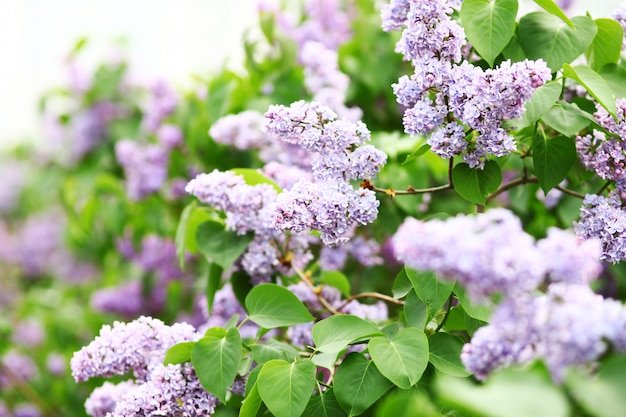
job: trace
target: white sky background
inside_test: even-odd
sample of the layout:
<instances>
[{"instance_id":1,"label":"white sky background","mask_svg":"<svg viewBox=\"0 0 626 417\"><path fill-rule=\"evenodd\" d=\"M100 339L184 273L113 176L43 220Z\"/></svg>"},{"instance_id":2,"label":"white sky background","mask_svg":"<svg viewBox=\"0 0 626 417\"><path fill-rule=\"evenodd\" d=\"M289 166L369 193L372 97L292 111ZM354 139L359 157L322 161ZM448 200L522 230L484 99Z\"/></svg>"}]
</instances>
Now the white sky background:
<instances>
[{"instance_id":1,"label":"white sky background","mask_svg":"<svg viewBox=\"0 0 626 417\"><path fill-rule=\"evenodd\" d=\"M219 67L228 56L231 65L236 66L242 59L241 41L244 30L257 24L256 0L0 0L0 147L22 140L31 140L42 136L37 113L37 101L44 92L67 83L68 76L63 65L64 58L77 39L86 35L90 40L87 57L92 65L102 61L110 52L114 40L121 37L127 40L126 54L134 81L146 81L160 77L179 85L184 84L192 73L204 74ZM594 18L606 16L621 0L575 0L570 15L582 14L589 8ZM531 0L519 0L523 10L528 10L533 4Z\"/></svg>"}]
</instances>

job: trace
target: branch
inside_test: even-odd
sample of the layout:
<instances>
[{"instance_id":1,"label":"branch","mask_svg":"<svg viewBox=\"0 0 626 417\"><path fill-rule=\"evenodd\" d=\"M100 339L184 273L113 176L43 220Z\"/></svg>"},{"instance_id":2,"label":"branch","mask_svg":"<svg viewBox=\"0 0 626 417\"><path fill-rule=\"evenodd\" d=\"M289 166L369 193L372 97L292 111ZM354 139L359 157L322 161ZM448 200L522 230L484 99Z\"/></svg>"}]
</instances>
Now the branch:
<instances>
[{"instance_id":1,"label":"branch","mask_svg":"<svg viewBox=\"0 0 626 417\"><path fill-rule=\"evenodd\" d=\"M343 314L336 309L322 296L321 292L313 283L310 277L303 271L298 268L293 267L293 269L299 277L314 293L317 297L322 306L328 310L331 314L335 315L339 314Z\"/></svg>"},{"instance_id":2,"label":"branch","mask_svg":"<svg viewBox=\"0 0 626 417\"><path fill-rule=\"evenodd\" d=\"M379 299L388 302L392 304L400 305L404 305L405 303L404 301L398 300L394 298L387 295L375 292L366 292L349 296L345 301L337 310L341 311L352 301L356 299L369 297Z\"/></svg>"},{"instance_id":3,"label":"branch","mask_svg":"<svg viewBox=\"0 0 626 417\"><path fill-rule=\"evenodd\" d=\"M535 177L528 177L524 176L503 185L499 188L493 193L487 197L486 202L487 204L491 201L496 197L501 194L516 186L531 183L538 183L538 179Z\"/></svg>"},{"instance_id":4,"label":"branch","mask_svg":"<svg viewBox=\"0 0 626 417\"><path fill-rule=\"evenodd\" d=\"M586 196L582 194L565 188L560 186L556 186L555 188L564 193L577 198L584 199L585 197Z\"/></svg>"}]
</instances>

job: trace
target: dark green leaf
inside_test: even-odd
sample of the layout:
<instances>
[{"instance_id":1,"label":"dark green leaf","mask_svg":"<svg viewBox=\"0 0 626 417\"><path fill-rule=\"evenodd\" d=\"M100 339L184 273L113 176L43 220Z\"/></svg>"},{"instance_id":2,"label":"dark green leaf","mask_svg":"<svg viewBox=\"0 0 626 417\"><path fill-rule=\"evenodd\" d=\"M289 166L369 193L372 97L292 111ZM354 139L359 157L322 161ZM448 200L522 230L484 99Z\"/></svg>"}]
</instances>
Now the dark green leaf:
<instances>
[{"instance_id":1,"label":"dark green leaf","mask_svg":"<svg viewBox=\"0 0 626 417\"><path fill-rule=\"evenodd\" d=\"M518 8L518 4L517 0L464 0L461 6L460 15L467 38L478 53L492 67L495 60L509 42L513 35L515 30L515 24Z\"/></svg>"},{"instance_id":2,"label":"dark green leaf","mask_svg":"<svg viewBox=\"0 0 626 417\"><path fill-rule=\"evenodd\" d=\"M442 308L451 294L455 284L454 282L438 279L435 274L429 271L425 272L421 272L405 267L407 275L412 284L416 294L422 301L428 305L429 309L429 316L432 317Z\"/></svg>"},{"instance_id":3,"label":"dark green leaf","mask_svg":"<svg viewBox=\"0 0 626 417\"><path fill-rule=\"evenodd\" d=\"M342 408L351 416L356 416L362 413L378 400L392 385L390 381L383 376L376 367L373 361L368 360L361 353L350 353L343 361L336 372L334 384L335 395Z\"/></svg>"},{"instance_id":4,"label":"dark green leaf","mask_svg":"<svg viewBox=\"0 0 626 417\"><path fill-rule=\"evenodd\" d=\"M622 26L616 20L607 18L595 19L598 31L592 43L585 52L585 55L589 64L595 71L599 71L605 64L617 64L620 57L624 33Z\"/></svg>"},{"instance_id":5,"label":"dark green leaf","mask_svg":"<svg viewBox=\"0 0 626 417\"><path fill-rule=\"evenodd\" d=\"M554 73L558 71L565 63L569 63L582 54L591 43L597 32L597 27L591 18L584 16L579 16L572 18L575 28L571 27L554 17L544 12L534 12L526 15L520 19L518 30L518 36L521 44L526 54L529 59L543 59Z\"/></svg>"},{"instance_id":6,"label":"dark green leaf","mask_svg":"<svg viewBox=\"0 0 626 417\"><path fill-rule=\"evenodd\" d=\"M225 336L221 338L209 336L199 340L191 350L191 359L198 378L204 388L224 402L226 401L226 395L227 391L231 386L237 374L241 357L242 351L241 339L237 328L231 328Z\"/></svg>"},{"instance_id":7,"label":"dark green leaf","mask_svg":"<svg viewBox=\"0 0 626 417\"><path fill-rule=\"evenodd\" d=\"M414 290L411 290L407 295L404 306L404 314L406 322L409 326L424 329L429 318L429 306L417 296Z\"/></svg>"},{"instance_id":8,"label":"dark green leaf","mask_svg":"<svg viewBox=\"0 0 626 417\"><path fill-rule=\"evenodd\" d=\"M224 269L228 269L241 255L254 238L253 234L238 235L237 233L225 229L225 225L216 221L206 221L197 228L196 235L196 239L199 251L213 262L219 265Z\"/></svg>"},{"instance_id":9,"label":"dark green leaf","mask_svg":"<svg viewBox=\"0 0 626 417\"><path fill-rule=\"evenodd\" d=\"M273 339L270 339L264 343L253 345L252 348L252 359L259 364L262 364L274 359L280 359L288 361L294 361L299 357L298 352L293 346Z\"/></svg>"},{"instance_id":10,"label":"dark green leaf","mask_svg":"<svg viewBox=\"0 0 626 417\"><path fill-rule=\"evenodd\" d=\"M207 284L205 292L207 299L207 304L209 315L211 312L214 299L216 293L220 287L222 274L223 270L222 267L215 263L211 263L209 267L208 275L207 280Z\"/></svg>"},{"instance_id":11,"label":"dark green leaf","mask_svg":"<svg viewBox=\"0 0 626 417\"><path fill-rule=\"evenodd\" d=\"M599 74L589 67L585 65L581 65L571 66L567 64L564 64L564 76L574 79L586 89L588 93L606 109L609 113L615 117L616 111L615 97L607 82Z\"/></svg>"},{"instance_id":12,"label":"dark green leaf","mask_svg":"<svg viewBox=\"0 0 626 417\"><path fill-rule=\"evenodd\" d=\"M246 308L250 315L249 319L261 327L268 329L295 325L309 322L314 319L304 305L291 291L284 287L274 284L262 284L254 287L246 296L245 303Z\"/></svg>"},{"instance_id":13,"label":"dark green leaf","mask_svg":"<svg viewBox=\"0 0 626 417\"><path fill-rule=\"evenodd\" d=\"M403 329L394 336L392 340L387 337L375 337L370 340L368 344L368 350L372 359L378 369L383 375L397 386L403 389L407 389L416 384L420 379L428 364L429 350L428 340L423 331L412 327Z\"/></svg>"},{"instance_id":14,"label":"dark green leaf","mask_svg":"<svg viewBox=\"0 0 626 417\"><path fill-rule=\"evenodd\" d=\"M258 376L256 384L261 398L267 406L271 413L277 417L298 417L302 414L308 403L313 390L315 386L315 365L309 360L302 360L290 363L282 360L273 360L264 364Z\"/></svg>"},{"instance_id":15,"label":"dark green leaf","mask_svg":"<svg viewBox=\"0 0 626 417\"><path fill-rule=\"evenodd\" d=\"M452 176L455 190L460 196L469 201L476 204L485 204L486 200L488 194L496 191L502 180L501 170L497 162L493 161L486 161L483 169L471 169L467 163L458 163L453 169Z\"/></svg>"},{"instance_id":16,"label":"dark green leaf","mask_svg":"<svg viewBox=\"0 0 626 417\"><path fill-rule=\"evenodd\" d=\"M543 132L539 130L533 138L533 162L536 176L542 189L546 193L561 182L567 175L577 158L577 153L575 147L574 141L564 136L559 136L552 138L547 138Z\"/></svg>"},{"instance_id":17,"label":"dark green leaf","mask_svg":"<svg viewBox=\"0 0 626 417\"><path fill-rule=\"evenodd\" d=\"M191 361L191 351L196 342L181 342L169 348L166 353L163 363L164 365L173 364L178 364L186 362Z\"/></svg>"},{"instance_id":18,"label":"dark green leaf","mask_svg":"<svg viewBox=\"0 0 626 417\"><path fill-rule=\"evenodd\" d=\"M346 412L342 409L337 400L332 389L328 389L323 394L311 396L308 404L301 417L347 417Z\"/></svg>"},{"instance_id":19,"label":"dark green leaf","mask_svg":"<svg viewBox=\"0 0 626 417\"><path fill-rule=\"evenodd\" d=\"M430 349L430 355L429 360L435 367L438 371L452 376L461 377L469 376L471 374L466 371L464 366L461 361L460 357L464 342L458 337L448 333L439 332L432 335L428 338L428 342Z\"/></svg>"}]
</instances>

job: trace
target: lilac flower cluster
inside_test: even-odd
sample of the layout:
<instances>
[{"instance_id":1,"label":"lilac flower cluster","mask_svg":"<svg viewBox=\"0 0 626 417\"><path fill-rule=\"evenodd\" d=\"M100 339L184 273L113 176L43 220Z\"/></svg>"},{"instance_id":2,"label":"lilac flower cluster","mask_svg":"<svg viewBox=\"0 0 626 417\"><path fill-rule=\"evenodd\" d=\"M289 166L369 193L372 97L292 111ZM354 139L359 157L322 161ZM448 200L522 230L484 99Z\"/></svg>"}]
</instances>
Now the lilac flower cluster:
<instances>
[{"instance_id":1,"label":"lilac flower cluster","mask_svg":"<svg viewBox=\"0 0 626 417\"><path fill-rule=\"evenodd\" d=\"M237 114L226 115L215 122L209 130L209 134L216 142L232 146L240 150L259 149L269 146L272 141L261 129L264 121L263 115L253 110L248 110Z\"/></svg>"},{"instance_id":2,"label":"lilac flower cluster","mask_svg":"<svg viewBox=\"0 0 626 417\"><path fill-rule=\"evenodd\" d=\"M169 327L159 320L147 317L142 317L129 323L115 322L113 326L104 325L96 339L87 346L75 353L70 363L75 381L83 381L96 376L110 377L116 375L123 375L132 371L136 379L114 385L107 383L94 391L85 404L88 413L95 417L106 416L114 417L167 415L200 416L212 415L218 400L203 388L190 364L176 365L163 365L163 360L167 349L177 343L196 340L201 337L192 326L184 323L177 323Z\"/></svg>"},{"instance_id":3,"label":"lilac flower cluster","mask_svg":"<svg viewBox=\"0 0 626 417\"><path fill-rule=\"evenodd\" d=\"M179 264L174 241L155 235L148 235L143 238L140 252L136 251L131 242L125 239L118 241L118 249L124 257L140 267L143 274L150 274L153 280L151 291L146 292L141 279L127 281L118 286L100 289L94 292L91 297L91 305L96 311L119 314L126 319L131 319L143 314L152 315L162 312L166 301L166 292L168 284L174 281L180 281L188 287L191 285L192 277L181 270Z\"/></svg>"},{"instance_id":4,"label":"lilac flower cluster","mask_svg":"<svg viewBox=\"0 0 626 417\"><path fill-rule=\"evenodd\" d=\"M380 254L381 250L381 246L376 240L363 237L364 236L356 236L344 245L337 247L331 247L325 246L321 248L319 260L320 267L325 270L340 270L344 267L349 255L353 257L358 263L364 266L372 266L382 264L383 260Z\"/></svg>"},{"instance_id":5,"label":"lilac flower cluster","mask_svg":"<svg viewBox=\"0 0 626 417\"><path fill-rule=\"evenodd\" d=\"M481 301L497 293L512 297L531 292L547 279L551 282L565 282L573 284L587 283L596 278L601 269L600 259L601 249L598 240L580 240L572 234L551 228L546 238L537 242L524 231L518 218L505 209L493 209L481 215L473 216L458 216L445 221L437 220L423 222L410 218L406 219L392 239L397 257L413 269L434 271L443 279L456 280L465 287L474 300ZM513 240L516 246L509 245Z\"/></svg>"},{"instance_id":6,"label":"lilac flower cluster","mask_svg":"<svg viewBox=\"0 0 626 417\"><path fill-rule=\"evenodd\" d=\"M362 146L369 138L369 132L363 123L337 119L337 115L329 108L317 102L307 103L299 100L289 107L281 106L270 106L266 115L267 123L265 128L268 133L286 142L296 144L313 153L312 168L313 181L299 181L290 189L278 195L272 227L282 231L288 230L298 232L313 230L320 230L322 242L327 245L335 245L349 241L348 234L353 226L371 223L376 218L378 203L372 191L362 188L354 190L348 180L373 178L386 161L386 155L372 146Z\"/></svg>"},{"instance_id":7,"label":"lilac flower cluster","mask_svg":"<svg viewBox=\"0 0 626 417\"><path fill-rule=\"evenodd\" d=\"M597 175L604 179L617 181L618 187L626 183L626 171L624 167L626 163L626 147L625 143L626 133L626 99L616 99L617 115L617 121L601 105L596 104L597 111L593 114L597 122L609 134L595 129L592 134L576 137L576 148L583 165L588 169L595 171Z\"/></svg>"},{"instance_id":8,"label":"lilac flower cluster","mask_svg":"<svg viewBox=\"0 0 626 417\"><path fill-rule=\"evenodd\" d=\"M466 368L478 378L483 379L492 371L500 367L516 363L527 363L537 359L543 359L550 370L553 378L558 382L562 381L567 367L586 364L595 361L612 346L617 352L623 352L626 348L626 338L623 330L626 326L626 310L620 302L613 300L606 300L596 294L586 285L556 283L550 285L546 294L535 297L529 294L521 297L505 299L497 308L488 325L478 329L471 342L464 346L461 358Z\"/></svg>"},{"instance_id":9,"label":"lilac flower cluster","mask_svg":"<svg viewBox=\"0 0 626 417\"><path fill-rule=\"evenodd\" d=\"M622 6L613 11L610 16L612 18L619 22L625 32L624 37L622 43L622 50L626 50L626 7Z\"/></svg>"},{"instance_id":10,"label":"lilac flower cluster","mask_svg":"<svg viewBox=\"0 0 626 417\"><path fill-rule=\"evenodd\" d=\"M580 217L579 221L575 223L574 228L578 236L584 239L598 239L602 245L602 259L606 260L613 263L617 263L626 258L626 212L622 206L622 200L617 192L613 192L606 197L590 194L586 195L580 211Z\"/></svg>"},{"instance_id":11,"label":"lilac flower cluster","mask_svg":"<svg viewBox=\"0 0 626 417\"><path fill-rule=\"evenodd\" d=\"M202 297L199 301L201 307L204 324L197 330L201 333L212 327L223 327L226 322L236 315L240 316L237 325L242 322L247 315L246 311L240 304L235 296L230 283L226 283L223 287L216 292L213 301L211 314L209 315L206 297ZM254 338L259 330L258 326L252 322L248 321L239 328L240 334L242 338Z\"/></svg>"},{"instance_id":12,"label":"lilac flower cluster","mask_svg":"<svg viewBox=\"0 0 626 417\"><path fill-rule=\"evenodd\" d=\"M3 185L0 189L0 215L7 214L13 211L16 207L23 190L26 187L28 179L28 166L23 162L6 158L0 159L0 180Z\"/></svg>"},{"instance_id":13,"label":"lilac flower cluster","mask_svg":"<svg viewBox=\"0 0 626 417\"><path fill-rule=\"evenodd\" d=\"M156 80L151 86L149 99L144 109L144 116L142 122L142 126L145 131L152 133L156 133L165 119L174 112L178 103L178 98L176 94L168 84L162 80Z\"/></svg>"},{"instance_id":14,"label":"lilac flower cluster","mask_svg":"<svg viewBox=\"0 0 626 417\"><path fill-rule=\"evenodd\" d=\"M551 78L550 70L542 60L513 63L504 60L498 68L484 70L467 62L456 64L462 57L462 48L465 43L464 30L448 16L452 11L445 0L415 0L407 2L393 1L383 9L383 27L390 31L406 27L396 48L416 69L411 77L403 76L393 87L399 104L405 107L403 122L405 131L412 135L430 135L428 142L433 152L446 159L460 154L471 167L482 168L487 155L504 156L516 149L515 141L502 126L503 121L522 117L524 103L531 98L533 91Z\"/></svg>"},{"instance_id":15,"label":"lilac flower cluster","mask_svg":"<svg viewBox=\"0 0 626 417\"><path fill-rule=\"evenodd\" d=\"M208 174L200 174L188 183L186 191L196 197L202 202L226 213L226 225L229 229L241 234L254 231L254 239L242 256L241 264L246 272L257 282L263 281L277 271L289 272L291 264L302 268L312 258L308 249L309 241L305 236L300 236L295 232L289 236L282 235L272 229L272 221L277 194L275 189L267 184L247 185L242 177L229 171L225 172L215 170ZM291 254L289 263L284 263L282 258L287 253Z\"/></svg>"},{"instance_id":16,"label":"lilac flower cluster","mask_svg":"<svg viewBox=\"0 0 626 417\"><path fill-rule=\"evenodd\" d=\"M124 139L116 142L115 151L117 160L124 169L126 180L126 187L128 198L134 201L140 200L144 198L148 195L157 191L161 188L167 179L169 156L169 150L165 147L158 144L142 144L129 139Z\"/></svg>"}]
</instances>

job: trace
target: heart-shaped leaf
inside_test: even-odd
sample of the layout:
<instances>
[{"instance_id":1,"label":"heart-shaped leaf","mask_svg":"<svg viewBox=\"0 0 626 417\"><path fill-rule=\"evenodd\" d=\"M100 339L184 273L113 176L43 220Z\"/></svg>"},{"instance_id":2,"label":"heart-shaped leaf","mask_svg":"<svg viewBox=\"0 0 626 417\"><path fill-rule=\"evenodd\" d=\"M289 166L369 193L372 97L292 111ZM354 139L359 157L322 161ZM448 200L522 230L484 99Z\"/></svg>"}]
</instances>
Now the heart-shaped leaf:
<instances>
[{"instance_id":1,"label":"heart-shaped leaf","mask_svg":"<svg viewBox=\"0 0 626 417\"><path fill-rule=\"evenodd\" d=\"M521 44L526 54L529 59L543 59L552 71L556 72L566 63L570 63L584 52L594 39L598 28L591 18L584 16L577 16L572 19L575 28L570 27L562 21L549 14L542 12L534 12L526 15L520 19L518 29L518 36Z\"/></svg>"},{"instance_id":2,"label":"heart-shaped leaf","mask_svg":"<svg viewBox=\"0 0 626 417\"><path fill-rule=\"evenodd\" d=\"M258 325L263 328L269 329L288 326L310 322L314 319L304 305L291 291L284 287L274 284L267 284L256 285L247 295L245 301L246 308L250 315L249 319Z\"/></svg>"},{"instance_id":3,"label":"heart-shaped leaf","mask_svg":"<svg viewBox=\"0 0 626 417\"><path fill-rule=\"evenodd\" d=\"M573 28L575 27L574 24L553 0L534 0L536 4L537 4L549 13L557 17L565 22L569 26Z\"/></svg>"},{"instance_id":4,"label":"heart-shaped leaf","mask_svg":"<svg viewBox=\"0 0 626 417\"><path fill-rule=\"evenodd\" d=\"M488 193L495 192L502 181L502 175L499 165L494 161L487 161L483 169L471 169L467 163L459 163L453 168L452 177L455 191L463 198L475 204L485 204Z\"/></svg>"},{"instance_id":5,"label":"heart-shaped leaf","mask_svg":"<svg viewBox=\"0 0 626 417\"><path fill-rule=\"evenodd\" d=\"M232 231L226 230L224 223L213 221L206 221L199 226L196 231L196 239L199 251L213 262L219 265L224 269L228 269L241 255L254 238L253 234L249 233L244 235L240 235Z\"/></svg>"},{"instance_id":6,"label":"heart-shaped leaf","mask_svg":"<svg viewBox=\"0 0 626 417\"><path fill-rule=\"evenodd\" d=\"M598 31L592 43L585 52L585 55L589 64L595 71L599 71L603 66L610 63L615 64L619 61L624 35L624 31L620 23L613 19L605 18L595 19Z\"/></svg>"},{"instance_id":7,"label":"heart-shaped leaf","mask_svg":"<svg viewBox=\"0 0 626 417\"><path fill-rule=\"evenodd\" d=\"M471 375L466 370L460 359L462 349L464 342L458 337L448 333L439 332L432 334L428 339L429 351L429 360L435 367L438 371L452 376L463 377Z\"/></svg>"},{"instance_id":8,"label":"heart-shaped leaf","mask_svg":"<svg viewBox=\"0 0 626 417\"><path fill-rule=\"evenodd\" d=\"M564 76L575 80L584 87L591 96L595 99L612 115L616 117L616 111L615 97L611 89L605 79L597 73L591 68L585 65L581 65L571 66L567 64L564 64Z\"/></svg>"},{"instance_id":9,"label":"heart-shaped leaf","mask_svg":"<svg viewBox=\"0 0 626 417\"><path fill-rule=\"evenodd\" d=\"M272 360L264 364L258 375L256 383L261 398L271 413L277 417L299 417L306 407L315 386L315 365L309 360L302 360L290 363L282 360Z\"/></svg>"},{"instance_id":10,"label":"heart-shaped leaf","mask_svg":"<svg viewBox=\"0 0 626 417\"><path fill-rule=\"evenodd\" d=\"M422 301L428 305L430 317L434 316L443 306L453 290L455 283L450 281L442 280L438 279L434 273L429 271L423 272L418 271L405 267L407 275L412 284L416 294Z\"/></svg>"},{"instance_id":11,"label":"heart-shaped leaf","mask_svg":"<svg viewBox=\"0 0 626 417\"><path fill-rule=\"evenodd\" d=\"M464 0L461 6L460 15L466 35L469 41L483 59L492 67L496 58L500 54L511 39L515 30L515 21L518 9L518 0Z\"/></svg>"},{"instance_id":12,"label":"heart-shaped leaf","mask_svg":"<svg viewBox=\"0 0 626 417\"><path fill-rule=\"evenodd\" d=\"M574 141L564 136L559 136L552 138L547 138L542 131L538 131L533 138L533 161L535 172L541 187L545 193L557 185L564 179L576 160L577 156Z\"/></svg>"}]
</instances>

